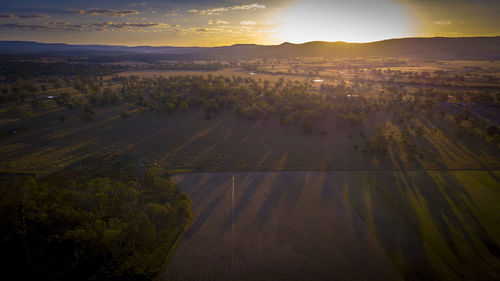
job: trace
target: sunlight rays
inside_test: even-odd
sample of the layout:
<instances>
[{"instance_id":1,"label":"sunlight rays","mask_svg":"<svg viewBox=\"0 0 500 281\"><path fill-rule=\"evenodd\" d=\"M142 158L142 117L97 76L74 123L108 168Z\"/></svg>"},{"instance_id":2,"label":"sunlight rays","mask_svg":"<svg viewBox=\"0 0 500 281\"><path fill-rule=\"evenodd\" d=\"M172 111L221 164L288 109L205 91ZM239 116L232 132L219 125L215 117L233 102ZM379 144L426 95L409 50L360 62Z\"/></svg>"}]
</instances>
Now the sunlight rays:
<instances>
[{"instance_id":1,"label":"sunlight rays","mask_svg":"<svg viewBox=\"0 0 500 281\"><path fill-rule=\"evenodd\" d=\"M292 5L281 14L277 15L277 20L282 23L276 36L279 41L286 41L294 43L302 43L312 41L335 41L358 42L367 42L381 40L389 38L406 37L411 34L411 30L410 17L404 7L390 0L380 0L376 1L356 0L347 3L343 1L333 1L327 2L319 0L314 0L310 1L302 1L296 4Z\"/></svg>"}]
</instances>

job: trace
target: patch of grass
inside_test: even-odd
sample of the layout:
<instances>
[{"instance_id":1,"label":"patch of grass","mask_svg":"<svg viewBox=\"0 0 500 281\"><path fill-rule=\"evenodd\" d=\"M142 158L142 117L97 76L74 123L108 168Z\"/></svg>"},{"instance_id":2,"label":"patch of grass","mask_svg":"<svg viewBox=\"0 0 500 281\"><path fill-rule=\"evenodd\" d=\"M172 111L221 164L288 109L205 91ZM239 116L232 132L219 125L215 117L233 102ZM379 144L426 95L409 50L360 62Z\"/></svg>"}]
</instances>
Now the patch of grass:
<instances>
[{"instance_id":1,"label":"patch of grass","mask_svg":"<svg viewBox=\"0 0 500 281\"><path fill-rule=\"evenodd\" d=\"M446 280L494 280L500 278L500 206L500 171L401 171L399 172L337 172L331 173L353 206L364 220L383 248L406 279L411 280L431 279Z\"/></svg>"}]
</instances>

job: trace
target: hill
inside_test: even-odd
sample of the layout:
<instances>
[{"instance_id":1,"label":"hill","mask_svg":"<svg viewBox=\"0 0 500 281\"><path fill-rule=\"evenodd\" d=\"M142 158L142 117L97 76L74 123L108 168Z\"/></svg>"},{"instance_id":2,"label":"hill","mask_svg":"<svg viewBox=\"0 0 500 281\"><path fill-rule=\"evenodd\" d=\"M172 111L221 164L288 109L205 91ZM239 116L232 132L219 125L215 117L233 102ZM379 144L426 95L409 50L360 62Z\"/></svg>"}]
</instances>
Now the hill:
<instances>
[{"instance_id":1,"label":"hill","mask_svg":"<svg viewBox=\"0 0 500 281\"><path fill-rule=\"evenodd\" d=\"M231 46L215 47L174 47L164 46L160 47L144 46L137 46L133 47L114 45L74 45L55 43L44 43L20 41L0 41L0 55L21 55L74 56L82 55L95 56L154 56L160 59L227 59L269 57L297 57L320 56L343 57L381 56L431 58L436 59L449 59L492 60L500 58L500 36L495 37L443 38L412 38L392 39L368 43L324 42L311 42L300 44L285 43L278 45L267 46L250 44L240 44Z\"/></svg>"}]
</instances>

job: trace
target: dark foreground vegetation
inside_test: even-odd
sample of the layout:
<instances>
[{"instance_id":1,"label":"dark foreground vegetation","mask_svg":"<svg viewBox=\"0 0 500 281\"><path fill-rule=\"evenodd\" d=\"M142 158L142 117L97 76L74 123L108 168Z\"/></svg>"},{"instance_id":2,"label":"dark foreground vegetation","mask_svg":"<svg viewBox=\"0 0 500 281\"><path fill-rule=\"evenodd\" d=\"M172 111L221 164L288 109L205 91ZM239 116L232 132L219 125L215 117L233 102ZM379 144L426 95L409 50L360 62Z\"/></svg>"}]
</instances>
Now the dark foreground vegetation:
<instances>
[{"instance_id":1,"label":"dark foreground vegetation","mask_svg":"<svg viewBox=\"0 0 500 281\"><path fill-rule=\"evenodd\" d=\"M112 74L123 71L127 69L125 66L115 65L106 65L82 63L54 62L48 63L37 61L31 61L29 60L22 62L15 58L0 59L0 76L4 76L6 80L13 81L21 79L31 79L42 76L66 76L64 77L81 75L85 76L104 75Z\"/></svg>"},{"instance_id":2,"label":"dark foreground vegetation","mask_svg":"<svg viewBox=\"0 0 500 281\"><path fill-rule=\"evenodd\" d=\"M6 174L2 179L2 206L10 209L2 210L10 215L2 220L2 259L8 275L15 276L20 280L149 280L162 268L172 248L192 217L189 200L186 195L177 192L174 185L169 178L163 176L161 170L157 166L144 164L135 167L124 164L123 159L117 159L101 157L84 161L87 163L41 179L28 178L9 178ZM112 167L112 171L107 169L102 167ZM99 177L106 174L110 177Z\"/></svg>"}]
</instances>

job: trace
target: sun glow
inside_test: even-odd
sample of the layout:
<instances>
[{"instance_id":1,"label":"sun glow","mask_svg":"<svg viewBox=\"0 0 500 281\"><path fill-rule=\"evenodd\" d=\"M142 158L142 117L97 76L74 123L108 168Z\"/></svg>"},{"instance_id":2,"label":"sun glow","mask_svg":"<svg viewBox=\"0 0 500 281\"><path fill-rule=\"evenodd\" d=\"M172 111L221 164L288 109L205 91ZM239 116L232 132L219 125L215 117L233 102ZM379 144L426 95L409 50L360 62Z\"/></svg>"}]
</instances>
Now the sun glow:
<instances>
[{"instance_id":1,"label":"sun glow","mask_svg":"<svg viewBox=\"0 0 500 281\"><path fill-rule=\"evenodd\" d=\"M277 17L277 21L282 23L276 35L276 39L281 42L286 41L294 43L302 43L310 41L335 41L358 42L367 42L380 40L389 38L406 37L411 36L410 18L404 7L390 0L362 0L340 1L304 0L291 6Z\"/></svg>"}]
</instances>

